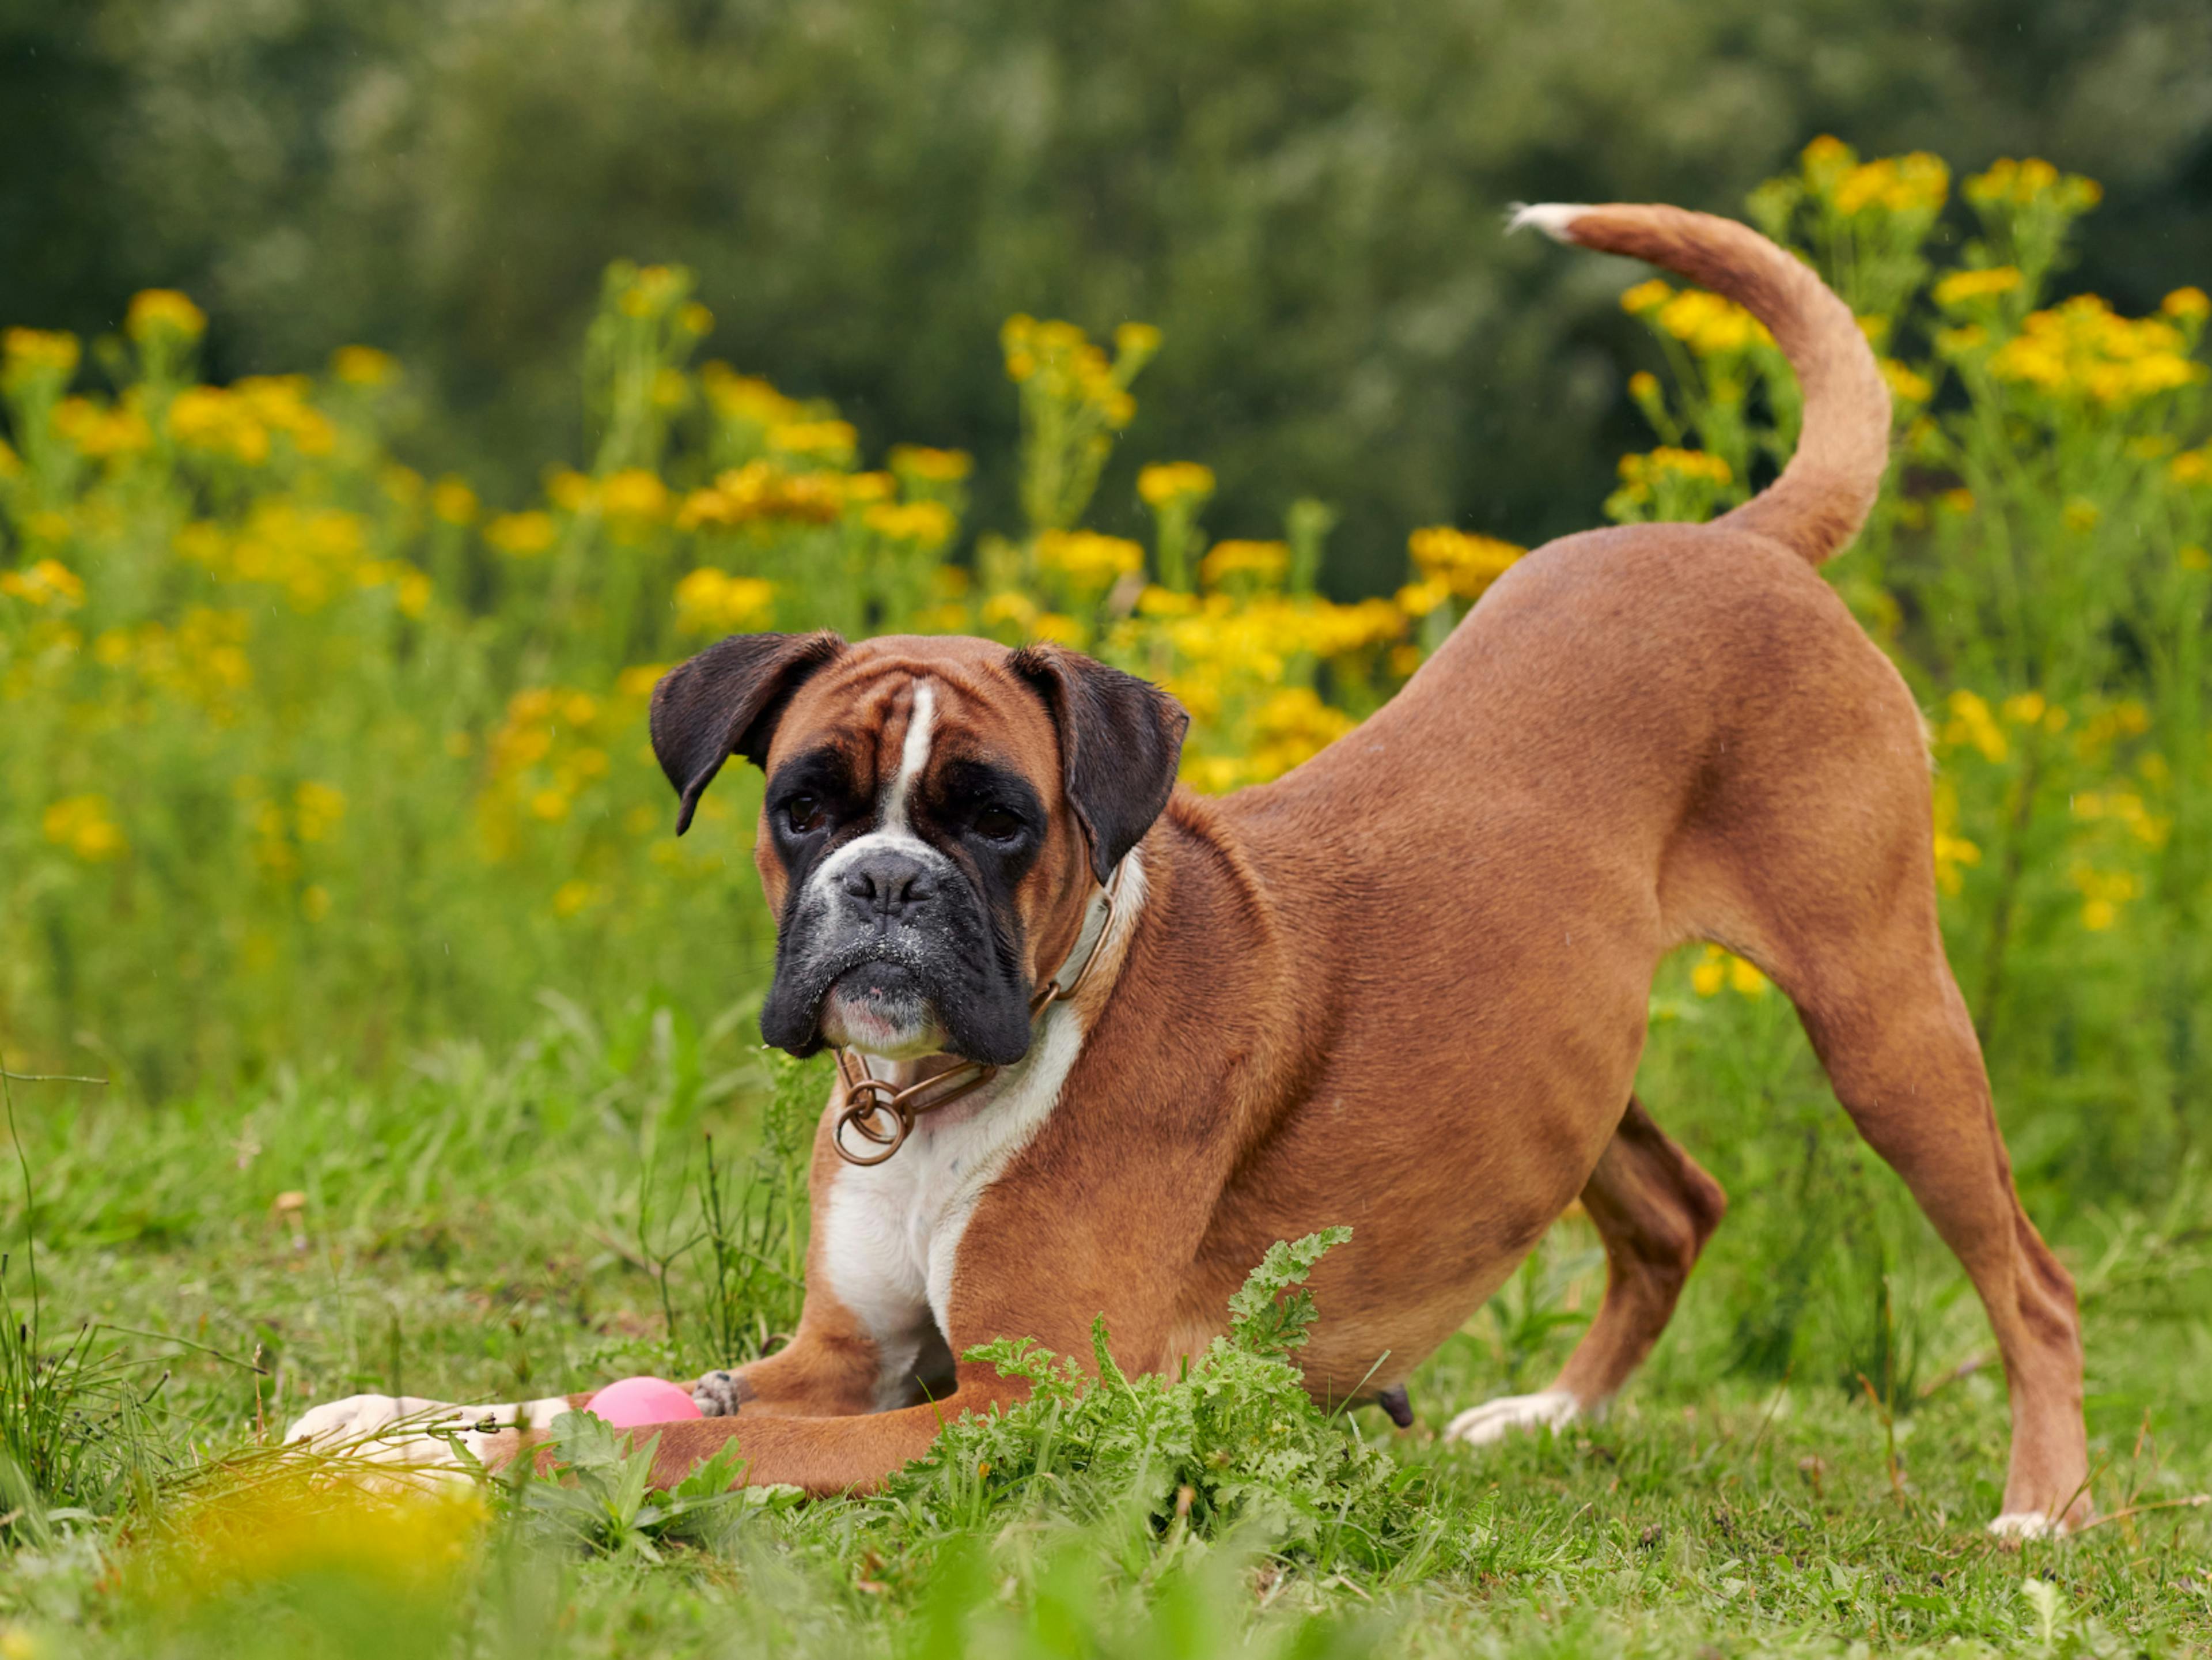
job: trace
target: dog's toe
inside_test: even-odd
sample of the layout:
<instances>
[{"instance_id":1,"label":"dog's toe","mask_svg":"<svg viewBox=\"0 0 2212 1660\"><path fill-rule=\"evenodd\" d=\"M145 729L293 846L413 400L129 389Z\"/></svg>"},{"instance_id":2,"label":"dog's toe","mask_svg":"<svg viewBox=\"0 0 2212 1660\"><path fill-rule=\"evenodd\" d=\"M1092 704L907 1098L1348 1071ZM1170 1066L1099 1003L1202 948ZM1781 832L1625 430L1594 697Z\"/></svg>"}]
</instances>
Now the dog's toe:
<instances>
[{"instance_id":1,"label":"dog's toe","mask_svg":"<svg viewBox=\"0 0 2212 1660\"><path fill-rule=\"evenodd\" d=\"M737 1416L743 1404L754 1398L754 1390L741 1375L728 1370L716 1370L700 1377L695 1384L692 1398L703 1417Z\"/></svg>"},{"instance_id":2,"label":"dog's toe","mask_svg":"<svg viewBox=\"0 0 2212 1660\"><path fill-rule=\"evenodd\" d=\"M1987 1532L2001 1539L2021 1541L2047 1538L2060 1529L2051 1517L2040 1511L2002 1513L1987 1524Z\"/></svg>"},{"instance_id":3,"label":"dog's toe","mask_svg":"<svg viewBox=\"0 0 2212 1660\"><path fill-rule=\"evenodd\" d=\"M1581 1415L1577 1398L1565 1390L1549 1390L1525 1395L1502 1397L1467 1410L1455 1417L1445 1429L1445 1438L1472 1445L1490 1445L1513 1433L1545 1428L1559 1429Z\"/></svg>"}]
</instances>

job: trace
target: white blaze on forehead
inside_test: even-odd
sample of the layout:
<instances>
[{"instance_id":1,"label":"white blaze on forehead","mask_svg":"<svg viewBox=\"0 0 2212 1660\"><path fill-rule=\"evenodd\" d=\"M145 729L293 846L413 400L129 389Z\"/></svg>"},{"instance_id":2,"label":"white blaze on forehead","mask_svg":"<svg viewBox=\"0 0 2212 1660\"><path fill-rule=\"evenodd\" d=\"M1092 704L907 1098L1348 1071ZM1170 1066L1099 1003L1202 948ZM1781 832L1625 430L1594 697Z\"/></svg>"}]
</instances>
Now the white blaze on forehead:
<instances>
[{"instance_id":1,"label":"white blaze on forehead","mask_svg":"<svg viewBox=\"0 0 2212 1660\"><path fill-rule=\"evenodd\" d=\"M933 736L935 699L933 684L927 678L916 677L896 771L878 796L876 826L836 849L817 866L807 885L809 894L825 894L854 863L886 848L896 848L933 866L951 869L943 854L916 835L910 826L908 809L913 790L927 766Z\"/></svg>"},{"instance_id":2,"label":"white blaze on forehead","mask_svg":"<svg viewBox=\"0 0 2212 1660\"><path fill-rule=\"evenodd\" d=\"M935 702L933 684L927 678L915 678L912 702L903 738L898 769L879 805L878 821L883 830L907 830L907 803L911 789L927 767L933 734Z\"/></svg>"}]
</instances>

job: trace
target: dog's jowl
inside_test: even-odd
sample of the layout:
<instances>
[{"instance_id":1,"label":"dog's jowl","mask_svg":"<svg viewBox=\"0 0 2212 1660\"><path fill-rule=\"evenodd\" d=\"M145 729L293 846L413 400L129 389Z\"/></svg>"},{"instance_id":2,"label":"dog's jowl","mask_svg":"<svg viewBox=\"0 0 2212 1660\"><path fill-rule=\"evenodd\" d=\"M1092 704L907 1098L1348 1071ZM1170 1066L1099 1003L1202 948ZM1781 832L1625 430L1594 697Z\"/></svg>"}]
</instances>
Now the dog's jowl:
<instances>
[{"instance_id":1,"label":"dog's jowl","mask_svg":"<svg viewBox=\"0 0 2212 1660\"><path fill-rule=\"evenodd\" d=\"M1686 940L1716 940L1753 961L1791 997L1852 1121L1907 1183L1980 1292L2004 1361L2014 1421L2000 1529L2034 1532L2086 1519L2081 1355L2071 1282L2018 1207L1978 1046L1938 937L1923 728L1907 688L1815 570L1858 530L1886 468L1890 399L1851 314L1805 266L1740 224L1659 206L1540 207L1521 217L1562 241L1643 258L1748 307L1790 357L1805 398L1800 450L1769 489L1713 523L1626 526L1565 537L1516 563L1394 701L1356 732L1279 781L1215 800L1174 788L1184 714L1147 683L1069 652L961 638L733 637L678 667L655 692L652 739L689 822L701 794L733 754L767 778L754 855L780 933L763 1034L791 1053L838 1052L812 1160L813 1230L801 1327L777 1354L700 1383L704 1420L661 1427L657 1479L671 1481L734 1437L753 1480L828 1493L868 1485L925 1450L945 1418L1018 1397L1022 1385L956 1358L989 1340L1019 1335L1082 1356L1101 1311L1125 1369L1167 1369L1221 1329L1229 1298L1272 1242L1350 1224L1312 1282L1321 1317L1299 1358L1316 1397L1404 1405L1404 1377L1486 1299L1577 1197L1607 1243L1611 1276L1600 1314L1551 1388L1462 1412L1450 1433L1474 1443L1600 1409L1656 1341L1726 1200L1631 1096L1655 967ZM494 1463L526 1444L561 1403L454 1409L450 1422ZM310 1412L294 1433L320 1438L385 1429L409 1404L366 1395ZM446 1444L400 1433L390 1456L419 1461Z\"/></svg>"}]
</instances>

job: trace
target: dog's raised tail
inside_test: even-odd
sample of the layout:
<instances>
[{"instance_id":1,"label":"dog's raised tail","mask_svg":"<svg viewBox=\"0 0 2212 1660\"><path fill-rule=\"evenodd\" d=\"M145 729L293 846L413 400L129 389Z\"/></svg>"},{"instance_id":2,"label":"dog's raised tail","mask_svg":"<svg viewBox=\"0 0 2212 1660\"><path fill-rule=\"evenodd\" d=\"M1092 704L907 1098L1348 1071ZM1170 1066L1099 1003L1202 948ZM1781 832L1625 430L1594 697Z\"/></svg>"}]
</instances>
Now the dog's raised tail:
<instances>
[{"instance_id":1,"label":"dog's raised tail","mask_svg":"<svg viewBox=\"0 0 2212 1660\"><path fill-rule=\"evenodd\" d=\"M1803 418L1796 453L1771 486L1720 520L1784 544L1816 565L1842 549L1861 527L1875 498L1887 465L1891 414L1890 396L1872 351L1849 309L1809 267L1755 231L1732 220L1664 205L1547 204L1516 209L1510 228L1533 227L1565 243L1642 258L1744 306L1770 331L1796 374L1802 394Z\"/></svg>"}]
</instances>

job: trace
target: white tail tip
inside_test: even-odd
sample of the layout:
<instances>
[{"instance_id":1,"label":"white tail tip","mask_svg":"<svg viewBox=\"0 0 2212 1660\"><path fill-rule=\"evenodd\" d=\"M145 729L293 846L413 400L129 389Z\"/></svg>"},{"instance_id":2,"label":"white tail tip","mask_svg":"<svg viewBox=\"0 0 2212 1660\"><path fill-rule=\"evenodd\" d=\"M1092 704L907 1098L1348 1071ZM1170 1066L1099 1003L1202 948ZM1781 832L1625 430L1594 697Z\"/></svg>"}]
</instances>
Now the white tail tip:
<instances>
[{"instance_id":1,"label":"white tail tip","mask_svg":"<svg viewBox=\"0 0 2212 1660\"><path fill-rule=\"evenodd\" d=\"M1568 232L1574 221L1589 210L1588 204L1516 204L1511 206L1507 228L1509 234L1532 226L1555 241L1567 242L1571 240Z\"/></svg>"}]
</instances>

